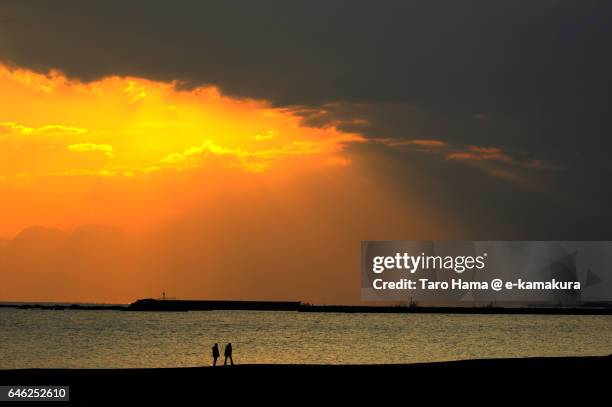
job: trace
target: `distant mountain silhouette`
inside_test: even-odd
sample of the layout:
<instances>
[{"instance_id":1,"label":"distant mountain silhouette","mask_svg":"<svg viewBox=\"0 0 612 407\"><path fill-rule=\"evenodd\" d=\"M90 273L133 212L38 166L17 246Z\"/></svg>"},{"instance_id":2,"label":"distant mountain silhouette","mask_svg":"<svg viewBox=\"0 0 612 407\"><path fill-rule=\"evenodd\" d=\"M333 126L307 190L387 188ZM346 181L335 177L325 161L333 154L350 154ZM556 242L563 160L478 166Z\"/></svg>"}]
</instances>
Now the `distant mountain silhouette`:
<instances>
[{"instance_id":1,"label":"distant mountain silhouette","mask_svg":"<svg viewBox=\"0 0 612 407\"><path fill-rule=\"evenodd\" d=\"M25 229L12 239L0 242L0 263L4 275L2 287L0 287L0 300L17 300L14 293L27 293L25 300L51 300L59 298L72 299L87 298L94 290L99 293L101 289L107 289L110 297L114 291L121 288L121 280L129 264L125 237L119 229L103 226L89 226L81 227L71 232L37 226L32 226Z\"/></svg>"}]
</instances>

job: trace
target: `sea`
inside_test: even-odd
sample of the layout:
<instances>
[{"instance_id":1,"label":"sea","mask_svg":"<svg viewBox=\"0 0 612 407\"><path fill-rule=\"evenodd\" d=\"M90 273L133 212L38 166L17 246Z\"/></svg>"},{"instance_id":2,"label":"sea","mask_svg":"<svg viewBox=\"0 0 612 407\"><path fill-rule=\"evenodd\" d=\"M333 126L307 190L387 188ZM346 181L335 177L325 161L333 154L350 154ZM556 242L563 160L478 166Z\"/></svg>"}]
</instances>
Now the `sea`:
<instances>
[{"instance_id":1,"label":"sea","mask_svg":"<svg viewBox=\"0 0 612 407\"><path fill-rule=\"evenodd\" d=\"M56 310L0 308L0 369L35 368L144 368L206 366L211 364L211 346L218 342L222 355L225 343L232 342L234 362L238 364L394 364L470 359L557 356L612 355L612 316L411 314L309 313L304 312L250 311L130 312L124 311Z\"/></svg>"}]
</instances>

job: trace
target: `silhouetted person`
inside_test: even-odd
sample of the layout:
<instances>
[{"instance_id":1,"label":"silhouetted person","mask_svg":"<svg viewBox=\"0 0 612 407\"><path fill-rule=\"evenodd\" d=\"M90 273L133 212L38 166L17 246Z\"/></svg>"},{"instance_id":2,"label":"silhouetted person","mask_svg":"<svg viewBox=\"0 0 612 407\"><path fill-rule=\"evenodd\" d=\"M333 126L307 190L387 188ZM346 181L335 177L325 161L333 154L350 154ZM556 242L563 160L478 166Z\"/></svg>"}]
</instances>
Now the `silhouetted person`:
<instances>
[{"instance_id":1,"label":"silhouetted person","mask_svg":"<svg viewBox=\"0 0 612 407\"><path fill-rule=\"evenodd\" d=\"M212 348L213 366L216 366L217 360L220 356L219 348L217 343L216 342Z\"/></svg>"},{"instance_id":2,"label":"silhouetted person","mask_svg":"<svg viewBox=\"0 0 612 407\"><path fill-rule=\"evenodd\" d=\"M227 365L228 357L232 366L233 364L232 351L232 347L231 343L228 343L225 348L224 353L225 358L224 365Z\"/></svg>"}]
</instances>

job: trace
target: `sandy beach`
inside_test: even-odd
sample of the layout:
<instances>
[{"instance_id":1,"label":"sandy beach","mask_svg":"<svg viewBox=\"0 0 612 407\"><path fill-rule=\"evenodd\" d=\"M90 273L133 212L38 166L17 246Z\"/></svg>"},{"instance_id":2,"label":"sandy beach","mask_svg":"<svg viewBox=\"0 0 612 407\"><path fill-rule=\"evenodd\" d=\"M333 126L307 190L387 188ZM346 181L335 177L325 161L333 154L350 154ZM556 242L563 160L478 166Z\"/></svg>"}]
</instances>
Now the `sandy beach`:
<instances>
[{"instance_id":1,"label":"sandy beach","mask_svg":"<svg viewBox=\"0 0 612 407\"><path fill-rule=\"evenodd\" d=\"M348 400L364 397L387 398L405 391L416 391L428 389L448 391L474 391L474 398L489 392L501 392L513 398L527 391L543 392L551 390L547 383L552 383L556 391L574 389L582 383L590 383L592 390L603 391L596 384L605 377L601 374L612 369L612 355L597 357L491 359L396 365L244 365L209 367L150 369L31 369L0 370L0 385L70 385L70 401L82 403L116 402L130 400L136 402L167 400L206 400L218 398L244 396L272 400L280 397L278 391L299 394L300 400L314 400L325 394L344 397Z\"/></svg>"}]
</instances>

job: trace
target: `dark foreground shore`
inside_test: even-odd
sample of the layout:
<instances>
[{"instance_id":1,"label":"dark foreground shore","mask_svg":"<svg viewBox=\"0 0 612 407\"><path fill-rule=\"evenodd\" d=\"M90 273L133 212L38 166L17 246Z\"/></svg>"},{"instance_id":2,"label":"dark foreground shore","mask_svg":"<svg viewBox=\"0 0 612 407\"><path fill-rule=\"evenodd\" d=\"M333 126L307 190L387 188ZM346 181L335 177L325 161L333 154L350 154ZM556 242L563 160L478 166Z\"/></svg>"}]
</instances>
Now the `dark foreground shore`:
<instances>
[{"instance_id":1,"label":"dark foreground shore","mask_svg":"<svg viewBox=\"0 0 612 407\"><path fill-rule=\"evenodd\" d=\"M501 399L520 398L525 394L525 400L540 396L556 399L565 398L568 392L574 395L594 395L601 391L608 393L609 385L604 384L612 370L612 356L595 357L531 358L474 360L402 365L244 365L213 367L143 369L44 369L0 370L0 385L70 385L70 401L84 404L101 403L171 401L181 404L195 404L216 399L248 398L269 401L286 401L290 404L307 401L313 402L327 400L332 397L344 400L387 399L397 396L416 396L425 391L428 398L439 398L444 394L477 399L487 394L497 394ZM287 393L293 396L292 400L283 399Z\"/></svg>"}]
</instances>

